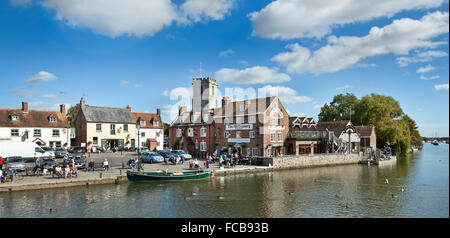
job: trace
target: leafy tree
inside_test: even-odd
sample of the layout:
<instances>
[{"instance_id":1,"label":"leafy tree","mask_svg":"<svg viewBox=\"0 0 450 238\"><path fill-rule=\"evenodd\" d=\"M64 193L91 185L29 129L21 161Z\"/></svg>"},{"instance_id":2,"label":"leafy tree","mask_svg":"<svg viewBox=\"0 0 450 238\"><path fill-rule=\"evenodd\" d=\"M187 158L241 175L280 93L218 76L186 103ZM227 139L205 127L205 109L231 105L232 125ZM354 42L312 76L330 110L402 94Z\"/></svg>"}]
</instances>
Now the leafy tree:
<instances>
[{"instance_id":1,"label":"leafy tree","mask_svg":"<svg viewBox=\"0 0 450 238\"><path fill-rule=\"evenodd\" d=\"M75 121L77 117L79 109L79 104L75 104L77 105L70 107L66 115L68 119L71 126L71 127L75 127Z\"/></svg>"},{"instance_id":2,"label":"leafy tree","mask_svg":"<svg viewBox=\"0 0 450 238\"><path fill-rule=\"evenodd\" d=\"M350 113L354 112L356 106L359 102L358 98L356 98L353 94L347 93L346 95L340 94L335 96L330 104L325 104L321 109L319 116L319 121L334 121L349 120L351 116L350 117Z\"/></svg>"},{"instance_id":3,"label":"leafy tree","mask_svg":"<svg viewBox=\"0 0 450 238\"><path fill-rule=\"evenodd\" d=\"M169 136L169 131L170 125L167 123L163 123L163 127L164 133L165 136Z\"/></svg>"}]
</instances>

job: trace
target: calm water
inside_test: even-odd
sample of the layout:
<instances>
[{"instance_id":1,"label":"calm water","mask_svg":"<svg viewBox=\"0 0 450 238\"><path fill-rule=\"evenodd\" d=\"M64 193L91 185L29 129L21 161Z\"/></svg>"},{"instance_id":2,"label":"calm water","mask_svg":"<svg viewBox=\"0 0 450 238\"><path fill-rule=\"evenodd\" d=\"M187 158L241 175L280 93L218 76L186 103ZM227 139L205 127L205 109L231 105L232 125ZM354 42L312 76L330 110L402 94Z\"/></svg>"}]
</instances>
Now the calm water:
<instances>
[{"instance_id":1,"label":"calm water","mask_svg":"<svg viewBox=\"0 0 450 238\"><path fill-rule=\"evenodd\" d=\"M103 185L84 187L8 193L0 194L0 217L162 217L166 218L177 217L189 218L194 217L366 217L449 217L449 146L443 143L436 147L426 143L424 150L406 158L399 158L397 164L382 167L359 165L306 169L301 169L218 177L213 180L190 182ZM389 184L384 183L387 177ZM57 211L50 212L50 208Z\"/></svg>"}]
</instances>

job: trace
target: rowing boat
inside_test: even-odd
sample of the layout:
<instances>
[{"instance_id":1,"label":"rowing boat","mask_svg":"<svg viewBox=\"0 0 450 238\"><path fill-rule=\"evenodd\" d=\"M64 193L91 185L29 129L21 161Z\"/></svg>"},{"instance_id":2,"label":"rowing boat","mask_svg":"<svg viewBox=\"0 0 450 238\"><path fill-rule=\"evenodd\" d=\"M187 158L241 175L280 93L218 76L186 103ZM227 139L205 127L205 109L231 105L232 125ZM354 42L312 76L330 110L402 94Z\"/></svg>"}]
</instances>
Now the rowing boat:
<instances>
[{"instance_id":1,"label":"rowing boat","mask_svg":"<svg viewBox=\"0 0 450 238\"><path fill-rule=\"evenodd\" d=\"M205 179L209 178L213 176L215 171L211 170L186 171L180 172L163 172L165 171L157 172L145 172L133 171L129 170L131 171L127 171L127 176L128 180L134 182L157 181L177 181L194 180Z\"/></svg>"}]
</instances>

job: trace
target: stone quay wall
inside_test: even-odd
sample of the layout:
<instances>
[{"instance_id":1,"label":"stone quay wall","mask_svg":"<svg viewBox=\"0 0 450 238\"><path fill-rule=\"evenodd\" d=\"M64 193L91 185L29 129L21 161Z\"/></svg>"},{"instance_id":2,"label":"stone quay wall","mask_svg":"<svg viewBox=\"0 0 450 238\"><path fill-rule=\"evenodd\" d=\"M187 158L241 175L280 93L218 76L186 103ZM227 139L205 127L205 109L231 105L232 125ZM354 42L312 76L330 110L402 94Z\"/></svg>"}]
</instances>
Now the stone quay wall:
<instances>
[{"instance_id":1,"label":"stone quay wall","mask_svg":"<svg viewBox=\"0 0 450 238\"><path fill-rule=\"evenodd\" d=\"M271 157L259 158L263 166L269 166L269 164L275 168L280 168L278 169L287 168L305 168L309 167L332 166L350 164L357 164L361 159L360 154L316 154L314 155L295 155L276 157Z\"/></svg>"}]
</instances>

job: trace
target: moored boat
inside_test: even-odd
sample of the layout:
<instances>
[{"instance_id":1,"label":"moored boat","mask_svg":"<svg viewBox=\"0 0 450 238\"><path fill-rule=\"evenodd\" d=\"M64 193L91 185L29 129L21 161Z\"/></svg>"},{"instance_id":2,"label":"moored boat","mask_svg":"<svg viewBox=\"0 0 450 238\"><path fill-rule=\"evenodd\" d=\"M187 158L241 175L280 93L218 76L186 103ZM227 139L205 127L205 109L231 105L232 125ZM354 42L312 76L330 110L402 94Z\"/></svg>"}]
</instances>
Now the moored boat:
<instances>
[{"instance_id":1,"label":"moored boat","mask_svg":"<svg viewBox=\"0 0 450 238\"><path fill-rule=\"evenodd\" d=\"M193 180L206 179L214 176L214 170L199 170L195 171L171 172L163 172L165 171L157 172L149 172L131 171L127 171L127 177L129 181L135 182L158 181L178 181Z\"/></svg>"},{"instance_id":2,"label":"moored boat","mask_svg":"<svg viewBox=\"0 0 450 238\"><path fill-rule=\"evenodd\" d=\"M389 157L385 159L374 160L373 159L372 164L377 165L382 165L391 164L395 163L397 159L396 160L396 156L389 156Z\"/></svg>"}]
</instances>

